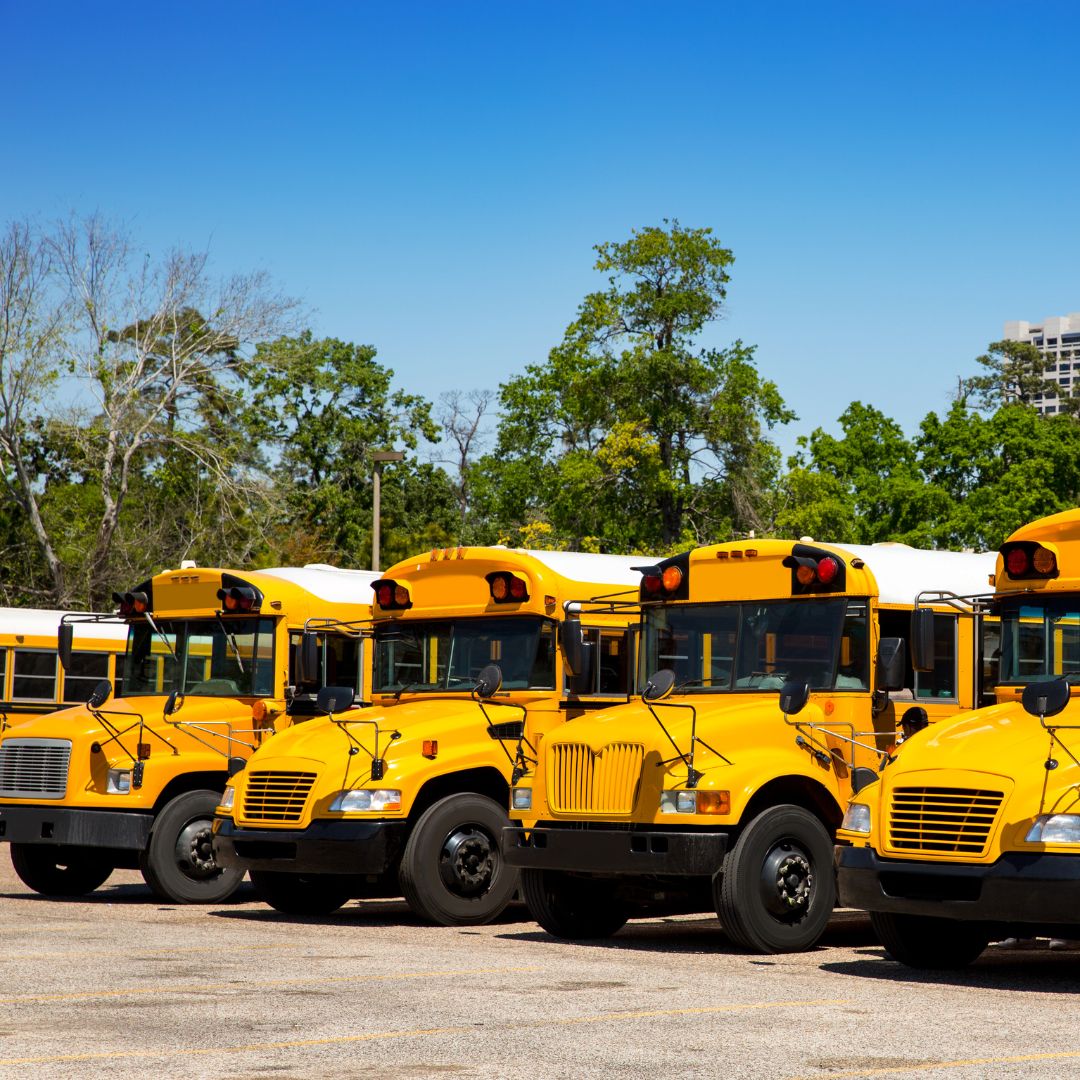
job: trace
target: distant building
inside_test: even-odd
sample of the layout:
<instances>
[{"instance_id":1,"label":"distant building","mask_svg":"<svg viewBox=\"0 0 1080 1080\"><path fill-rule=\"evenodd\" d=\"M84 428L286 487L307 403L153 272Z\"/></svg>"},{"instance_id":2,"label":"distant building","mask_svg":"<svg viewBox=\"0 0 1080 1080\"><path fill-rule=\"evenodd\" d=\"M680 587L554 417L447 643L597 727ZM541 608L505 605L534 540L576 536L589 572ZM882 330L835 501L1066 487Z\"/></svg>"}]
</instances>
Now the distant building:
<instances>
[{"instance_id":1,"label":"distant building","mask_svg":"<svg viewBox=\"0 0 1080 1080\"><path fill-rule=\"evenodd\" d=\"M1046 318L1039 325L1024 321L1012 321L1004 323L1004 339L1031 343L1037 347L1046 359L1045 377L1058 383L1066 396L1080 395L1080 313L1071 313L1067 316ZM1060 398L1057 394L1036 395L1034 406L1043 414L1056 414L1060 406Z\"/></svg>"}]
</instances>

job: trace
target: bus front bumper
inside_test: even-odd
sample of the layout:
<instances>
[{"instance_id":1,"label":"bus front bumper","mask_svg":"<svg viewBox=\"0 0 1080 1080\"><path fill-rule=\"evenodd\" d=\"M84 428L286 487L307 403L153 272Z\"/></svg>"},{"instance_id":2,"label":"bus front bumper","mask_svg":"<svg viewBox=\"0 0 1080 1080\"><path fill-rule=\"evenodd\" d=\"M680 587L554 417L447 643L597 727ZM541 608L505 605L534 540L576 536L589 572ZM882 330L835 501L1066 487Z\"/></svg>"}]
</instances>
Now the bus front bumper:
<instances>
[{"instance_id":1,"label":"bus front bumper","mask_svg":"<svg viewBox=\"0 0 1080 1080\"><path fill-rule=\"evenodd\" d=\"M880 857L872 848L837 845L834 853L840 905L864 910L1010 924L1080 924L1080 855L1007 852L992 864L934 863Z\"/></svg>"},{"instance_id":2,"label":"bus front bumper","mask_svg":"<svg viewBox=\"0 0 1080 1080\"><path fill-rule=\"evenodd\" d=\"M504 828L502 848L505 861L514 867L598 874L665 876L712 876L721 869L729 838L726 833L693 832L672 832L657 830L631 831L599 827L573 828L534 827L530 829L512 826Z\"/></svg>"},{"instance_id":3,"label":"bus front bumper","mask_svg":"<svg viewBox=\"0 0 1080 1080\"><path fill-rule=\"evenodd\" d=\"M2 805L0 809L0 842L104 848L119 850L143 850L147 847L153 820L152 812L96 810L82 808L15 805Z\"/></svg>"},{"instance_id":4,"label":"bus front bumper","mask_svg":"<svg viewBox=\"0 0 1080 1080\"><path fill-rule=\"evenodd\" d=\"M316 820L305 829L285 830L238 827L231 817L217 816L214 822L213 848L215 859L220 865L245 869L298 873L357 875L379 875L397 866L407 839L408 822L404 821Z\"/></svg>"}]
</instances>

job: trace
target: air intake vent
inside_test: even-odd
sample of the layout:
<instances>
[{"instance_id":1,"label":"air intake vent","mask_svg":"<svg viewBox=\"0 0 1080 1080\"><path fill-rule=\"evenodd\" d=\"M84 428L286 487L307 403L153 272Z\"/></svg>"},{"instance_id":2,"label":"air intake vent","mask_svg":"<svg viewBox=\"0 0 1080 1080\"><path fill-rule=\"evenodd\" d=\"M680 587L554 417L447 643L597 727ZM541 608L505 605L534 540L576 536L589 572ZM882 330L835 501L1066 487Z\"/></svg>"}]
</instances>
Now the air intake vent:
<instances>
[{"instance_id":1,"label":"air intake vent","mask_svg":"<svg viewBox=\"0 0 1080 1080\"><path fill-rule=\"evenodd\" d=\"M296 822L301 819L306 801L316 779L316 772L295 772L257 771L248 774L243 801L244 819L271 822Z\"/></svg>"},{"instance_id":2,"label":"air intake vent","mask_svg":"<svg viewBox=\"0 0 1080 1080\"><path fill-rule=\"evenodd\" d=\"M59 799L65 796L71 748L71 740L8 737L0 745L0 798Z\"/></svg>"},{"instance_id":3,"label":"air intake vent","mask_svg":"<svg viewBox=\"0 0 1080 1080\"><path fill-rule=\"evenodd\" d=\"M996 817L1004 797L1003 791L926 786L895 788L892 794L888 820L890 847L895 851L981 855L986 851Z\"/></svg>"}]
</instances>

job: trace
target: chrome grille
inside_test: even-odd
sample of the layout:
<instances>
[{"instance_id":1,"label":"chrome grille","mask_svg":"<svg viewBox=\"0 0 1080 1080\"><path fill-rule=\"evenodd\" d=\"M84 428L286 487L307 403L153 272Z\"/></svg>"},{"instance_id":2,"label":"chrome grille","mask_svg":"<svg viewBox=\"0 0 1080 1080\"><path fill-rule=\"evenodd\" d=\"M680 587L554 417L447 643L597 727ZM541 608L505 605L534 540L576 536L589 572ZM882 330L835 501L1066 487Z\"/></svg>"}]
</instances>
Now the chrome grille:
<instances>
[{"instance_id":1,"label":"chrome grille","mask_svg":"<svg viewBox=\"0 0 1080 1080\"><path fill-rule=\"evenodd\" d=\"M32 738L7 738L0 745L0 798L60 799L65 796L71 748L71 740Z\"/></svg>"},{"instance_id":2,"label":"chrome grille","mask_svg":"<svg viewBox=\"0 0 1080 1080\"><path fill-rule=\"evenodd\" d=\"M985 853L996 817L1004 797L1004 792L993 790L924 786L895 788L892 794L888 822L890 847L895 850L931 853L950 853L980 855Z\"/></svg>"},{"instance_id":3,"label":"chrome grille","mask_svg":"<svg viewBox=\"0 0 1080 1080\"><path fill-rule=\"evenodd\" d=\"M550 745L550 770L548 780L549 800L552 811L559 813L598 813L624 815L632 813L640 777L644 753L641 744L613 743L596 752L584 744L558 743Z\"/></svg>"},{"instance_id":4,"label":"chrome grille","mask_svg":"<svg viewBox=\"0 0 1080 1080\"><path fill-rule=\"evenodd\" d=\"M245 818L273 822L295 822L300 820L308 796L316 780L316 772L257 771L249 774L246 781L243 805Z\"/></svg>"}]
</instances>

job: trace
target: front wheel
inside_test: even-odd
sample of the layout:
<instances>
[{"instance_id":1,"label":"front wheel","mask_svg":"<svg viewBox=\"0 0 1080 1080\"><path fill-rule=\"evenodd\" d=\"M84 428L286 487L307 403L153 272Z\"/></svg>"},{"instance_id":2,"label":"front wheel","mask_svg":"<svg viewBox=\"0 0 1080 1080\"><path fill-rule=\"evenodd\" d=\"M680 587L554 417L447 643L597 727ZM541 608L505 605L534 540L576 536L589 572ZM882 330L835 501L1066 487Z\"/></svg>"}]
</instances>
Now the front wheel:
<instances>
[{"instance_id":1,"label":"front wheel","mask_svg":"<svg viewBox=\"0 0 1080 1080\"><path fill-rule=\"evenodd\" d=\"M807 810L793 805L780 805L763 811L745 827L728 856L713 888L717 914L728 936L738 945L757 953L797 952L811 948L824 932L836 901L832 841L822 822Z\"/></svg>"},{"instance_id":2,"label":"front wheel","mask_svg":"<svg viewBox=\"0 0 1080 1080\"><path fill-rule=\"evenodd\" d=\"M10 849L12 864L17 875L29 888L44 896L81 896L93 891L108 879L114 867L92 848L68 848L36 844L12 843Z\"/></svg>"},{"instance_id":3,"label":"front wheel","mask_svg":"<svg viewBox=\"0 0 1080 1080\"><path fill-rule=\"evenodd\" d=\"M948 970L966 967L980 955L989 943L990 934L980 924L942 918L878 912L872 912L870 916L872 925L879 939L893 959L910 967L934 970Z\"/></svg>"},{"instance_id":4,"label":"front wheel","mask_svg":"<svg viewBox=\"0 0 1080 1080\"><path fill-rule=\"evenodd\" d=\"M432 805L418 819L408 839L399 870L399 882L408 903L415 912L432 922L447 926L485 924L496 918L507 906L518 884L518 873L503 861L500 849L502 830L510 824L507 814L496 802L480 794L464 793L445 797Z\"/></svg>"},{"instance_id":5,"label":"front wheel","mask_svg":"<svg viewBox=\"0 0 1080 1080\"><path fill-rule=\"evenodd\" d=\"M296 915L328 915L342 907L353 895L351 887L343 883L334 875L252 870L249 875L253 885L261 900L279 912Z\"/></svg>"},{"instance_id":6,"label":"front wheel","mask_svg":"<svg viewBox=\"0 0 1080 1080\"><path fill-rule=\"evenodd\" d=\"M531 915L541 927L554 936L571 940L597 939L610 937L626 924L628 916L626 908L614 898L614 883L600 879L576 878L558 871L526 869L522 872L522 891Z\"/></svg>"},{"instance_id":7,"label":"front wheel","mask_svg":"<svg viewBox=\"0 0 1080 1080\"><path fill-rule=\"evenodd\" d=\"M149 846L139 862L144 879L158 897L176 903L218 903L228 898L241 884L245 872L237 868L223 868L215 862L212 847L212 826L214 811L221 798L219 791L195 790L178 795L165 805L154 821Z\"/></svg>"}]
</instances>

